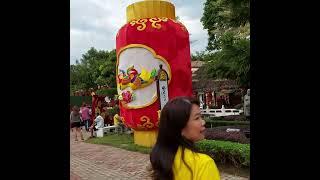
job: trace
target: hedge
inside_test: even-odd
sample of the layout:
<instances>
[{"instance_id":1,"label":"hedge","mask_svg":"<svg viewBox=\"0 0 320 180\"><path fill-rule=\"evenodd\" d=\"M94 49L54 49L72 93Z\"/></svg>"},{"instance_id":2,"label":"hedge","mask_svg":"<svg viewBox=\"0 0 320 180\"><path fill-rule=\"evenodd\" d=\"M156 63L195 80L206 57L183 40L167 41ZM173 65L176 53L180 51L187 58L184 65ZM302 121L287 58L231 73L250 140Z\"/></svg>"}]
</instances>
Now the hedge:
<instances>
[{"instance_id":1,"label":"hedge","mask_svg":"<svg viewBox=\"0 0 320 180\"><path fill-rule=\"evenodd\" d=\"M243 132L228 132L221 130L217 130L207 129L205 132L205 139L210 140L221 140L226 141L237 142L243 144L248 144L250 143L250 139L247 138Z\"/></svg>"},{"instance_id":2,"label":"hedge","mask_svg":"<svg viewBox=\"0 0 320 180\"><path fill-rule=\"evenodd\" d=\"M91 105L92 101L92 97L90 96L70 96L70 106L73 107L74 105L78 105L76 106L81 107L83 102L85 102L90 105Z\"/></svg>"},{"instance_id":3,"label":"hedge","mask_svg":"<svg viewBox=\"0 0 320 180\"><path fill-rule=\"evenodd\" d=\"M107 109L108 116L109 114L112 118L115 114L119 114L119 108L120 107L117 106L113 107L109 109Z\"/></svg>"},{"instance_id":4,"label":"hedge","mask_svg":"<svg viewBox=\"0 0 320 180\"><path fill-rule=\"evenodd\" d=\"M209 140L204 140L199 142L195 144L199 149L200 150L207 153L212 156L215 161L216 162L220 162L224 164L226 163L230 163L236 167L250 167L250 144L243 144L232 142L225 141Z\"/></svg>"}]
</instances>

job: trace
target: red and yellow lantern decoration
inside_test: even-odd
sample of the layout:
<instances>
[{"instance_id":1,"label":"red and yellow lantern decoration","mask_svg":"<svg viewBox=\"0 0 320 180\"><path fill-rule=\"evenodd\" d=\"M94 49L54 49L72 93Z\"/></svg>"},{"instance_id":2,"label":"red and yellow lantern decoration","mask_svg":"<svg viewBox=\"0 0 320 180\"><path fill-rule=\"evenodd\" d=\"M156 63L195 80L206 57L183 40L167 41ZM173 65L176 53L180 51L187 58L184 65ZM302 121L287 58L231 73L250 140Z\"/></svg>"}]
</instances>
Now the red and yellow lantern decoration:
<instances>
[{"instance_id":1,"label":"red and yellow lantern decoration","mask_svg":"<svg viewBox=\"0 0 320 180\"><path fill-rule=\"evenodd\" d=\"M135 144L150 147L155 143L159 124L159 118L160 102L157 91L157 75L160 64L167 73L169 78L168 87L169 100L177 96L192 96L192 87L191 66L190 51L189 34L185 26L180 22L175 20L175 9L173 4L167 1L157 0L135 2L127 7L127 24L123 25L118 32L116 38L117 64L116 68L117 74L117 86L119 97L120 115L126 125L134 130L134 138Z\"/></svg>"}]
</instances>

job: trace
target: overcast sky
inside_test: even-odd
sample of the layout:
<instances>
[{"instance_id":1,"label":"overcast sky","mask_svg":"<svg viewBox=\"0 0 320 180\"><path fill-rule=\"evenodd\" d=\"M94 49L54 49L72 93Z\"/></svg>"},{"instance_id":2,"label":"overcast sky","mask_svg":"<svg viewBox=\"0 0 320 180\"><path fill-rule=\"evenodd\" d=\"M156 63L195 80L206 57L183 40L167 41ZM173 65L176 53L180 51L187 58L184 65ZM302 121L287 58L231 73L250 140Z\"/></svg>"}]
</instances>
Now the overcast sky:
<instances>
[{"instance_id":1,"label":"overcast sky","mask_svg":"<svg viewBox=\"0 0 320 180\"><path fill-rule=\"evenodd\" d=\"M126 23L126 8L128 5L142 0L70 0L70 16L71 20L70 29L70 64L75 64L75 60L80 60L82 55L88 51L90 47L94 47L99 50L110 50L115 49L116 39L115 41L116 34L120 27ZM200 22L203 12L203 8L205 0L170 0L175 6L176 16L179 16L180 20L187 28L191 35L190 38L191 41L196 40L191 46L191 53L205 50L207 43L207 37L208 39L207 31L203 29L202 23Z\"/></svg>"}]
</instances>

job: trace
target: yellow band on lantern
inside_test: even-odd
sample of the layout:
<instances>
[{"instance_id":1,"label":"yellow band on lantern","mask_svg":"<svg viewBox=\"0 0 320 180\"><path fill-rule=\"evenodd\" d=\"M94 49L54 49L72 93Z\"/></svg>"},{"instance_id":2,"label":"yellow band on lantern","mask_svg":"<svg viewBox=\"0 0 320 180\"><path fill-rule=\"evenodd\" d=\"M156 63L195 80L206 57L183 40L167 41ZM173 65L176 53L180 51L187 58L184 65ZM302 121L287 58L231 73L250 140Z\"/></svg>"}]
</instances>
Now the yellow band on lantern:
<instances>
[{"instance_id":1,"label":"yellow band on lantern","mask_svg":"<svg viewBox=\"0 0 320 180\"><path fill-rule=\"evenodd\" d=\"M126 11L127 15L127 22L134 20L145 18L161 17L165 17L176 20L175 13L175 8L173 4L167 1L161 0L144 0L146 1L142 1L134 3L128 6Z\"/></svg>"},{"instance_id":2,"label":"yellow band on lantern","mask_svg":"<svg viewBox=\"0 0 320 180\"><path fill-rule=\"evenodd\" d=\"M156 141L158 133L158 130L145 131L141 131L135 130L134 133L134 143L141 146L148 147L153 147Z\"/></svg>"}]
</instances>

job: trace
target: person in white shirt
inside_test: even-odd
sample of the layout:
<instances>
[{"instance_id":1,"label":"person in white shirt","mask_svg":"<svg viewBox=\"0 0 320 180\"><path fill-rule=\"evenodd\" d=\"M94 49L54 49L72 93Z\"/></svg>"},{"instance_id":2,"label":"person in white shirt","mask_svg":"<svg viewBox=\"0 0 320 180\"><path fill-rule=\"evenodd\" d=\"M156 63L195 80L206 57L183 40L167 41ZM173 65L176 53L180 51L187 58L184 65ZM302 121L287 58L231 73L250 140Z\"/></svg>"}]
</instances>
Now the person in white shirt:
<instances>
[{"instance_id":1,"label":"person in white shirt","mask_svg":"<svg viewBox=\"0 0 320 180\"><path fill-rule=\"evenodd\" d=\"M94 137L93 134L93 132L98 130L98 128L103 128L104 126L104 120L102 116L101 117L100 113L96 113L96 117L94 121L94 122L90 128L91 136L90 136L91 138Z\"/></svg>"}]
</instances>

